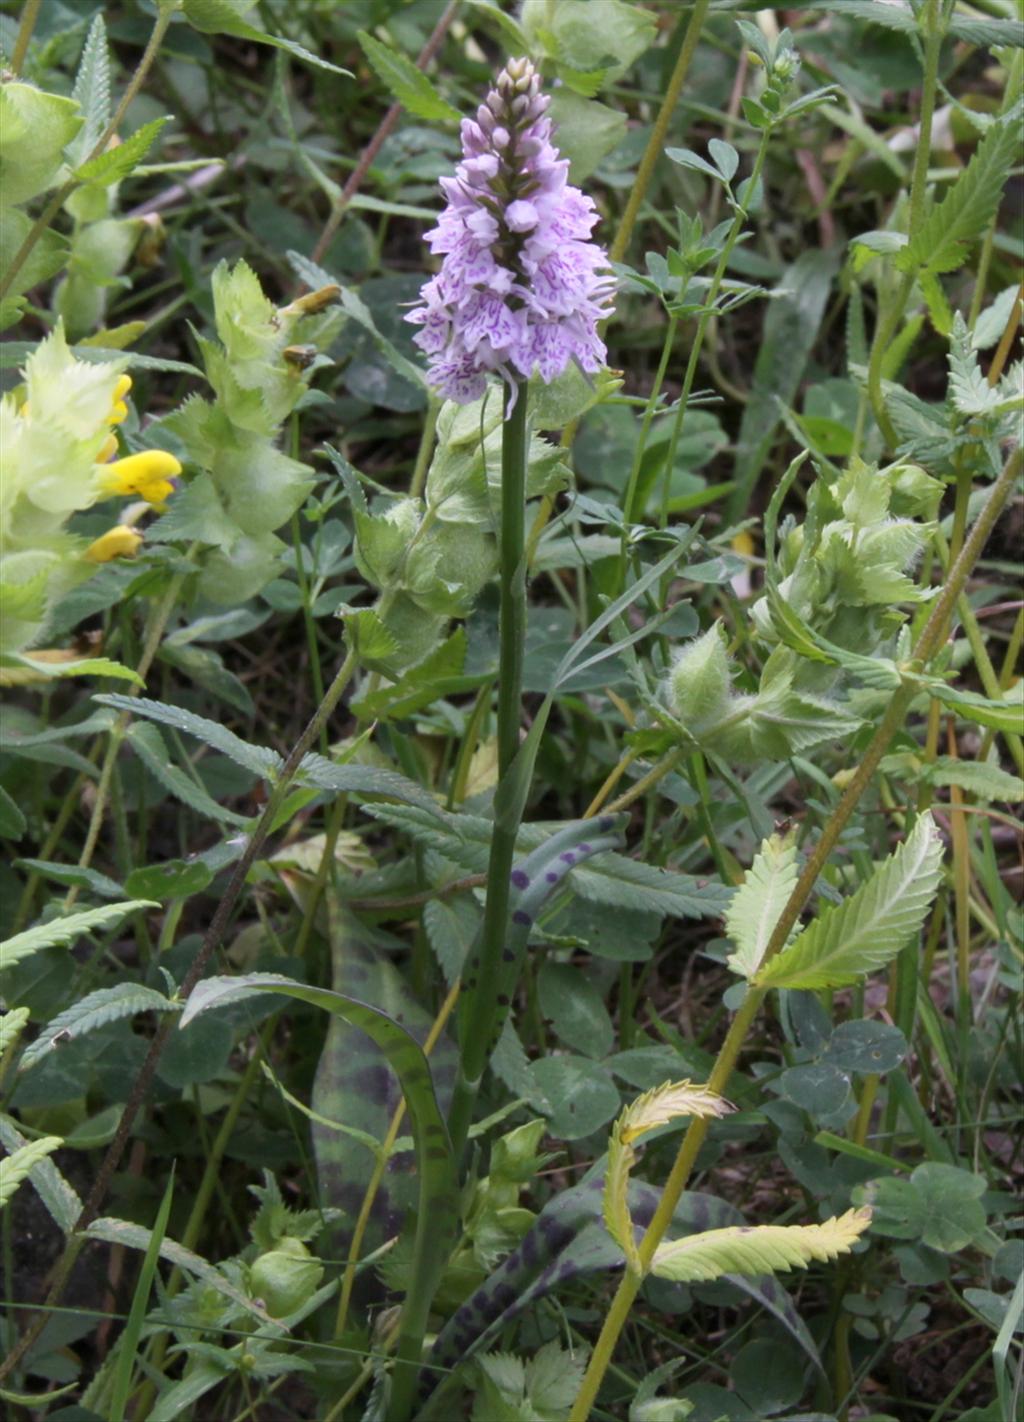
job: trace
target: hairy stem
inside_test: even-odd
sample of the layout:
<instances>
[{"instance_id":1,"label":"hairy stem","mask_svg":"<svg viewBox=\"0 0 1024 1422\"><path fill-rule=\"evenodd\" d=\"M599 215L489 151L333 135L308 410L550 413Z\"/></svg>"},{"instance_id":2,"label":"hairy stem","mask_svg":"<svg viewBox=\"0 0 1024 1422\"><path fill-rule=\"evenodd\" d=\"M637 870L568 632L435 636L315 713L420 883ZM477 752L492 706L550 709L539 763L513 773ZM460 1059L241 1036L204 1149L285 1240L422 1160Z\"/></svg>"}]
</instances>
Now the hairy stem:
<instances>
[{"instance_id":1,"label":"hairy stem","mask_svg":"<svg viewBox=\"0 0 1024 1422\"><path fill-rule=\"evenodd\" d=\"M593 1353L579 1393L570 1414L569 1422L586 1422L626 1320L656 1250L670 1224L708 1130L708 1120L695 1117L688 1128L655 1213L638 1248L642 1272L624 1271ZM892 695L888 707L848 787L829 818L772 933L763 963L782 950L809 897L819 876L920 688L915 678L909 678ZM926 665L942 645L948 618L1024 465L1021 449L1016 450L1004 467L952 570L915 647L915 660ZM750 1027L768 990L751 985L724 1039L708 1081L710 1090L724 1092Z\"/></svg>"},{"instance_id":2,"label":"hairy stem","mask_svg":"<svg viewBox=\"0 0 1024 1422\"><path fill-rule=\"evenodd\" d=\"M11 72L16 77L20 74L35 27L41 7L42 0L26 0L22 14L11 62Z\"/></svg>"}]
</instances>

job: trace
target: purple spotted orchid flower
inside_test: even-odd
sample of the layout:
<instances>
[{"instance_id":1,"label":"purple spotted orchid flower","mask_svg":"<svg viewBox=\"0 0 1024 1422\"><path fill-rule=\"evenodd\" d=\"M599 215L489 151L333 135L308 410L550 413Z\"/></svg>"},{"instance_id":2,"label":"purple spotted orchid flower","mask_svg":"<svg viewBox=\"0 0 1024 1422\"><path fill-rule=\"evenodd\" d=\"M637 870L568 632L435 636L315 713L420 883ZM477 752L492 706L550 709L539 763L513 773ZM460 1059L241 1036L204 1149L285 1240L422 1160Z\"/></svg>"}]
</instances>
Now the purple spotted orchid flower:
<instances>
[{"instance_id":1,"label":"purple spotted orchid flower","mask_svg":"<svg viewBox=\"0 0 1024 1422\"><path fill-rule=\"evenodd\" d=\"M510 61L474 119L462 122L463 159L453 177L440 180L448 203L426 241L443 258L440 271L422 287L422 303L405 317L421 328L414 339L429 358L431 384L446 398L466 404L484 394L487 372L496 371L510 384L537 371L544 382L552 382L573 360L587 373L601 369L607 353L596 326L610 314L613 282L604 250L588 240L598 219L592 200L567 182L568 163L551 143L551 120L544 115L550 100L540 93L540 79L528 59Z\"/></svg>"}]
</instances>

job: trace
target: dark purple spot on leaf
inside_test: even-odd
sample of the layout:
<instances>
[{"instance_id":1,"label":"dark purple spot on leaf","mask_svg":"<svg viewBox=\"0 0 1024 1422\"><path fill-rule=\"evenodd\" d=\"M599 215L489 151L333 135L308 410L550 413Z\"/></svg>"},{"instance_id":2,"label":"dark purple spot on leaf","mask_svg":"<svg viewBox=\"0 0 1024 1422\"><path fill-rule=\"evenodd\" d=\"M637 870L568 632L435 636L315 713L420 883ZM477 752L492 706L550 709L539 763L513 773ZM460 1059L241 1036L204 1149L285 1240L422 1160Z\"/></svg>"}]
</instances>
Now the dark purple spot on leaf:
<instances>
[{"instance_id":1,"label":"dark purple spot on leaf","mask_svg":"<svg viewBox=\"0 0 1024 1422\"><path fill-rule=\"evenodd\" d=\"M511 882L518 888L522 889L528 887L530 883L530 879L527 873L520 869L514 869L511 874Z\"/></svg>"}]
</instances>

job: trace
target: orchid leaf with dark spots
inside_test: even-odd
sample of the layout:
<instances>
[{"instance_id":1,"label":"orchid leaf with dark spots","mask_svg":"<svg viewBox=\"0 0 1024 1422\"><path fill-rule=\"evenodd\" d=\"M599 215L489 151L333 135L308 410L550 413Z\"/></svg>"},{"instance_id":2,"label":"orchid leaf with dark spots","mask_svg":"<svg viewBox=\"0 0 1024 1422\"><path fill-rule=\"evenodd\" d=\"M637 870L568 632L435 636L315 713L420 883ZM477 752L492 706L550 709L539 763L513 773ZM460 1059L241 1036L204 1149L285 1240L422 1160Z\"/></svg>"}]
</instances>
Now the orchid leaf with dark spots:
<instances>
[{"instance_id":1,"label":"orchid leaf with dark spots","mask_svg":"<svg viewBox=\"0 0 1024 1422\"><path fill-rule=\"evenodd\" d=\"M578 896L586 901L623 909L656 913L661 918L678 916L699 918L723 916L734 891L714 878L702 878L650 865L611 850L590 861L570 867L568 882ZM492 822L482 816L435 811L429 814L413 806L376 803L363 805L363 810L374 818L397 827L470 874L486 872ZM521 855L542 847L556 827L537 822L522 825L516 841Z\"/></svg>"},{"instance_id":2,"label":"orchid leaf with dark spots","mask_svg":"<svg viewBox=\"0 0 1024 1422\"><path fill-rule=\"evenodd\" d=\"M254 973L241 977L211 977L199 982L188 1000L181 1021L183 1026L207 1009L255 992L278 993L320 1008L360 1029L375 1042L400 1080L413 1131L419 1179L419 1197L413 1255L413 1274L420 1299L429 1303L454 1242L459 1194L453 1154L447 1128L438 1106L427 1060L419 1044L404 1027L379 1009L334 991L302 984L275 974ZM419 1360L422 1344L422 1323L410 1306L411 1293L403 1311L403 1322L396 1349L397 1357L407 1364Z\"/></svg>"},{"instance_id":3,"label":"orchid leaf with dark spots","mask_svg":"<svg viewBox=\"0 0 1024 1422\"><path fill-rule=\"evenodd\" d=\"M380 1047L349 1020L332 1015L318 1061L312 1089L312 1108L322 1117L354 1128L381 1143L403 1094ZM343 912L333 891L327 891L332 987L384 1012L421 1044L425 1039L432 1021L388 956L399 940ZM349 1225L334 1232L332 1247L341 1256L347 1255L349 1237L375 1169L374 1157L357 1140L313 1121L312 1134L321 1202L343 1210ZM391 1155L376 1190L361 1251L365 1256L399 1233L417 1198L416 1159L412 1151L398 1150ZM442 1110L446 1111L455 1069L455 1048L449 1037L441 1036L429 1058L434 1091Z\"/></svg>"},{"instance_id":4,"label":"orchid leaf with dark spots","mask_svg":"<svg viewBox=\"0 0 1024 1422\"><path fill-rule=\"evenodd\" d=\"M580 1184L555 1196L544 1208L520 1244L462 1306L439 1332L420 1377L420 1396L428 1400L420 1414L421 1422L442 1422L447 1388L436 1386L446 1373L493 1341L502 1330L549 1292L590 1274L622 1269L626 1256L608 1233L602 1219L602 1200L605 1184L602 1163ZM784 1286L771 1276L751 1278L728 1275L725 1281L771 1312L796 1341L819 1372L823 1371L819 1353L812 1337ZM685 1192L674 1213L675 1237L744 1224L744 1216L726 1201L700 1192ZM629 1183L629 1209L635 1227L641 1232L653 1217L661 1191L643 1181Z\"/></svg>"}]
</instances>

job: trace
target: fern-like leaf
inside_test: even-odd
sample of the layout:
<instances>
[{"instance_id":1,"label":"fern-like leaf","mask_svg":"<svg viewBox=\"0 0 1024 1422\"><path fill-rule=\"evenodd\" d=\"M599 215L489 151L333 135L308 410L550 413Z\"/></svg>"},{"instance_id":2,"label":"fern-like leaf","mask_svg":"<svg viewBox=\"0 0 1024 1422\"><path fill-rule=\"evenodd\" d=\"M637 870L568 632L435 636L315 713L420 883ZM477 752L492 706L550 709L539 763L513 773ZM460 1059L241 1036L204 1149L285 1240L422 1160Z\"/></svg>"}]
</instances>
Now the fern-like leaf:
<instances>
[{"instance_id":1,"label":"fern-like leaf","mask_svg":"<svg viewBox=\"0 0 1024 1422\"><path fill-rule=\"evenodd\" d=\"M63 1144L63 1139L55 1136L46 1136L25 1145L7 1157L0 1172L0 1210L4 1207L33 1168L43 1159Z\"/></svg>"},{"instance_id":2,"label":"fern-like leaf","mask_svg":"<svg viewBox=\"0 0 1024 1422\"><path fill-rule=\"evenodd\" d=\"M147 1011L167 1012L180 1010L180 1006L155 990L135 983L123 982L112 988L101 989L89 994L53 1019L39 1038L28 1047L22 1056L20 1068L24 1070L34 1065L51 1051L70 1039L83 1036L121 1018Z\"/></svg>"},{"instance_id":3,"label":"fern-like leaf","mask_svg":"<svg viewBox=\"0 0 1024 1422\"><path fill-rule=\"evenodd\" d=\"M50 946L69 944L84 933L112 927L126 915L140 909L161 907L155 901L131 900L106 905L59 918L35 926L0 943L0 970L11 967L33 953Z\"/></svg>"},{"instance_id":4,"label":"fern-like leaf","mask_svg":"<svg viewBox=\"0 0 1024 1422\"><path fill-rule=\"evenodd\" d=\"M683 1116L720 1117L734 1109L729 1102L708 1087L685 1080L680 1082L666 1082L644 1093L622 1112L613 1127L610 1139L603 1203L606 1228L626 1254L628 1267L639 1274L641 1268L628 1205L628 1178L637 1155L632 1144L642 1135Z\"/></svg>"},{"instance_id":5,"label":"fern-like leaf","mask_svg":"<svg viewBox=\"0 0 1024 1422\"><path fill-rule=\"evenodd\" d=\"M727 931L737 946L727 961L733 971L749 979L757 971L777 922L798 878L797 854L793 836L772 835L762 845L733 900L726 916Z\"/></svg>"},{"instance_id":6,"label":"fern-like leaf","mask_svg":"<svg viewBox=\"0 0 1024 1422\"><path fill-rule=\"evenodd\" d=\"M675 1282L702 1282L716 1279L727 1274L753 1276L806 1267L813 1260L828 1261L848 1252L871 1222L870 1208L852 1209L819 1225L787 1226L734 1226L693 1235L659 1246L652 1263L652 1273Z\"/></svg>"},{"instance_id":7,"label":"fern-like leaf","mask_svg":"<svg viewBox=\"0 0 1024 1422\"><path fill-rule=\"evenodd\" d=\"M900 271L911 273L920 270L935 273L957 270L967 258L969 244L987 228L999 205L1005 183L1012 167L1019 161L1021 138L1020 109L991 126L979 143L971 160L940 202L936 203L916 234L896 256L896 266Z\"/></svg>"},{"instance_id":8,"label":"fern-like leaf","mask_svg":"<svg viewBox=\"0 0 1024 1422\"><path fill-rule=\"evenodd\" d=\"M934 897L941 873L942 844L930 815L922 815L905 842L872 875L857 891L838 905L825 909L784 951L767 963L754 979L759 986L810 989L848 985L889 962L920 927Z\"/></svg>"}]
</instances>

